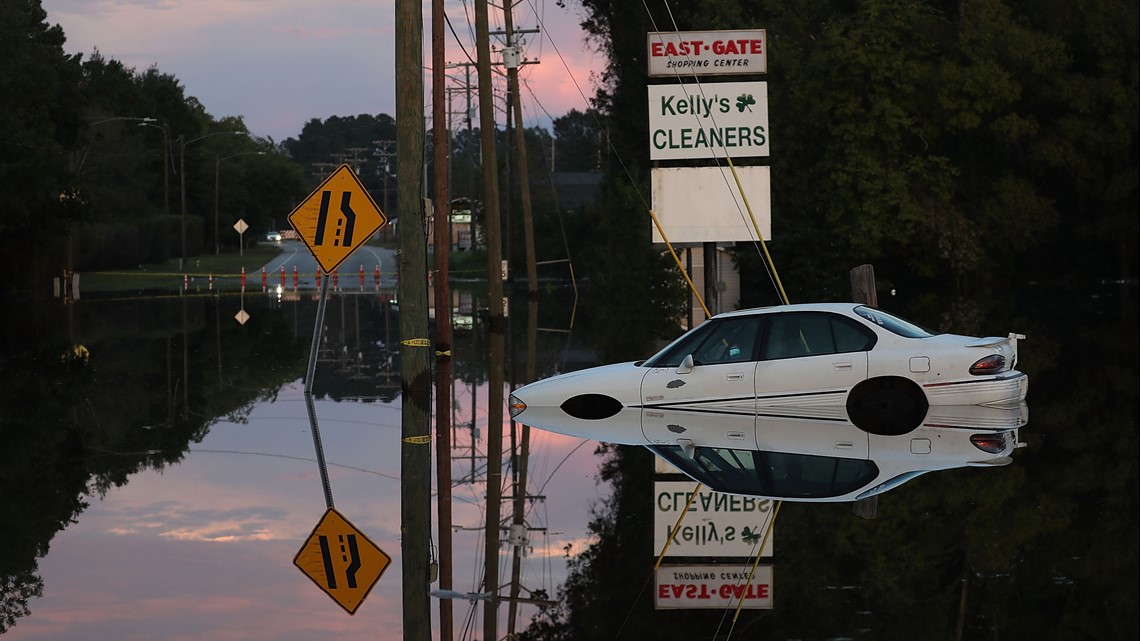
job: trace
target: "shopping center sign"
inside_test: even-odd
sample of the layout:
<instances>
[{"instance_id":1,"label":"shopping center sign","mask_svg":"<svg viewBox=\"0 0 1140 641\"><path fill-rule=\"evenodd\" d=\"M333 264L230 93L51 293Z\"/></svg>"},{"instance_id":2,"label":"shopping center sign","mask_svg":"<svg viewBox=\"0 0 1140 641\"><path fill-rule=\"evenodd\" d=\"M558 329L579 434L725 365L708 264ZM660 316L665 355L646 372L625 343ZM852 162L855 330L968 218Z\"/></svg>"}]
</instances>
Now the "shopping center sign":
<instances>
[{"instance_id":1,"label":"shopping center sign","mask_svg":"<svg viewBox=\"0 0 1140 641\"><path fill-rule=\"evenodd\" d=\"M683 78L698 75L738 75L767 73L765 30L732 30L728 31L653 32L647 34L649 76L675 76Z\"/></svg>"}]
</instances>

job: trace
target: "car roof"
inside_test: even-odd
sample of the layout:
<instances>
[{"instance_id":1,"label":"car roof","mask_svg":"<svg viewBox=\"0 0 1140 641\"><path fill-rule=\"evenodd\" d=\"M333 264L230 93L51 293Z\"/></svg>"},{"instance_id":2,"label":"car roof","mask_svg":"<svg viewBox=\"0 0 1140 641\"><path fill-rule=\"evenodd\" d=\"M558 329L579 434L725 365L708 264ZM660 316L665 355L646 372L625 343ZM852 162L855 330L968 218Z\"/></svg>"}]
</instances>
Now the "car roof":
<instances>
[{"instance_id":1,"label":"car roof","mask_svg":"<svg viewBox=\"0 0 1140 641\"><path fill-rule=\"evenodd\" d=\"M852 310L864 304L849 302L828 302L820 303L800 303L735 310L721 313L711 318L722 318L760 314L787 312L819 311L838 312L850 314Z\"/></svg>"}]
</instances>

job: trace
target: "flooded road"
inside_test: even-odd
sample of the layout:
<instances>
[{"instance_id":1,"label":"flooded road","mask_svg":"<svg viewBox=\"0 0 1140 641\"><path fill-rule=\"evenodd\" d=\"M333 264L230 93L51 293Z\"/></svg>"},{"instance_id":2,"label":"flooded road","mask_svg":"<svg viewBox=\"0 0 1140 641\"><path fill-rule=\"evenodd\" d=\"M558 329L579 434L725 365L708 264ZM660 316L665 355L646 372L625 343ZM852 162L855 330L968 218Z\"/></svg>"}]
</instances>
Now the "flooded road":
<instances>
[{"instance_id":1,"label":"flooded road","mask_svg":"<svg viewBox=\"0 0 1140 641\"><path fill-rule=\"evenodd\" d=\"M292 563L295 556L326 509L303 392L303 378L315 318L316 292L305 290L168 294L127 298L86 296L69 308L49 309L55 320L31 357L57 379L42 382L59 394L62 406L42 397L5 404L5 446L25 430L39 439L25 443L31 475L9 466L2 478L12 519L3 539L27 545L5 545L5 568L24 581L8 594L43 595L9 600L7 607L27 610L3 636L14 639L227 639L400 638L400 404L398 310L391 289L331 291L314 382L314 405L336 508L393 560L353 617L346 614ZM485 492L486 421L485 356L478 354L478 302L470 293L456 292L455 315L468 320L456 333L452 460L455 590L479 592ZM531 485L548 499L531 503L527 521L532 529L521 581L529 589L550 592L565 575L564 548L581 546L591 501L597 500L595 444L543 432L532 437ZM470 618L473 603L456 601L456 621ZM73 494L75 501L45 501L45 497ZM555 353L566 339L556 334Z\"/></svg>"},{"instance_id":2,"label":"flooded road","mask_svg":"<svg viewBox=\"0 0 1140 641\"><path fill-rule=\"evenodd\" d=\"M357 612L350 617L292 563L326 508L302 386L316 311L315 290L291 287L224 291L155 292L129 296L92 295L66 306L55 300L5 301L2 369L6 384L0 407L0 571L6 578L0 636L17 641L157 639L281 640L401 638L399 305L383 277L381 283L343 284L329 298L314 383L315 407L336 508L393 560ZM1030 421L1020 434L1029 444L1006 469L944 472L917 479L881 498L877 521L856 518L848 508L786 507L775 530L773 592L784 626L811 631L825 623L795 612L827 610L856 623L887 610L900 631L922 622L900 603L865 601L881 577L861 571L853 574L851 540L864 561L892 570L902 586L908 577L932 579L923 602L958 601L934 582L945 547L934 513L972 503L966 539L992 541L992 557L978 559L971 590L991 590L1031 570L1039 590L1019 593L1024 609L997 602L979 615L1048 620L1049 603L1103 592L1125 605L1136 572L1116 574L1104 562L1134 557L1136 529L1136 350L1134 305L1110 290L1075 312L1048 291L1015 308L979 305L971 316L979 326L1024 331L1020 368L1031 375ZM452 451L456 591L480 591L485 497L487 342L482 288L453 285L455 322ZM521 578L525 590L554 597L567 572L564 553L587 545L592 508L609 497L609 485L598 481L597 443L533 429L528 490L530 535ZM589 313L572 329L568 294L543 291L537 358L539 378L600 363L606 356L592 345ZM481 603L455 601L457 639L478 637ZM511 325L506 379L512 388L524 362L522 328ZM525 303L513 300L508 319L526 319ZM524 630L536 608L523 606L516 627ZM509 577L510 547L502 546L501 577ZM858 586L841 593L828 590L835 585Z\"/></svg>"}]
</instances>

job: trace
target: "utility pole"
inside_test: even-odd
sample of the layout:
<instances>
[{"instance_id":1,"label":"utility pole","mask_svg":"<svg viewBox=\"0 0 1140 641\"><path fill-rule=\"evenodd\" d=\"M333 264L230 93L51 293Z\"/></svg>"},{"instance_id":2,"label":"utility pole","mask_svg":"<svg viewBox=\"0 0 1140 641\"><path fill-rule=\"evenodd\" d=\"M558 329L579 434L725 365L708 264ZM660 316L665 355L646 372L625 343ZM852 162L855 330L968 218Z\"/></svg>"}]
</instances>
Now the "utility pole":
<instances>
[{"instance_id":1,"label":"utility pole","mask_svg":"<svg viewBox=\"0 0 1140 641\"><path fill-rule=\"evenodd\" d=\"M512 2L508 0L504 8L504 21L506 41L504 60L508 75L508 107L513 109L517 135L517 170L523 219L528 282L528 343L527 368L524 384L534 380L534 351L536 346L531 329L537 325L537 276L527 160L525 128L522 116L520 87L518 77L518 68L521 56L514 32ZM528 425L522 425L516 470L513 503L513 515L510 540L512 545L512 572L507 624L507 640L514 641L520 587L521 557L527 541L525 518L527 499L527 483L530 429ZM513 435L516 423L512 420L511 425Z\"/></svg>"},{"instance_id":2,"label":"utility pole","mask_svg":"<svg viewBox=\"0 0 1140 641\"><path fill-rule=\"evenodd\" d=\"M401 533L403 604L403 640L408 641L431 641L430 592L431 491L430 380L426 272L426 246L423 199L424 135L423 57L422 10L419 0L395 0L395 49L398 198L401 222L397 231L399 251L398 256L402 392L401 445Z\"/></svg>"},{"instance_id":3,"label":"utility pole","mask_svg":"<svg viewBox=\"0 0 1140 641\"><path fill-rule=\"evenodd\" d=\"M371 143L379 147L373 152L373 156L379 157L379 167L382 174L382 181L383 189L382 204L384 212L390 215L389 204L389 160L395 156L390 147L394 141L380 140L376 140Z\"/></svg>"},{"instance_id":4,"label":"utility pole","mask_svg":"<svg viewBox=\"0 0 1140 641\"><path fill-rule=\"evenodd\" d=\"M516 156L521 205L523 210L524 236L527 265L529 300L535 300L537 295L537 282L533 232L533 220L530 195L525 134L521 105L521 90L518 78L518 67L526 62L521 61L521 49L515 37L519 33L534 33L538 30L515 30L513 26L513 5L509 0L504 7L504 34L506 42L503 52L503 56L508 78L507 99L508 129L511 115L514 116L517 149Z\"/></svg>"},{"instance_id":5,"label":"utility pole","mask_svg":"<svg viewBox=\"0 0 1140 641\"><path fill-rule=\"evenodd\" d=\"M501 512L503 391L504 335L503 290L501 271L501 237L493 97L488 24L488 0L475 0L476 32L482 169L487 247L488 306L489 324L489 363L488 388L487 495L484 567L484 592L490 595L484 606L484 641L498 641L497 609L498 605L498 566Z\"/></svg>"},{"instance_id":6,"label":"utility pole","mask_svg":"<svg viewBox=\"0 0 1140 641\"><path fill-rule=\"evenodd\" d=\"M443 0L432 0L432 78L433 164L435 296L436 412L435 439L439 564L439 590L452 590L451 438L451 411L452 365L451 361L452 337L448 263L450 244L450 200L448 180L448 150L449 124L447 120L444 23L445 19ZM452 599L440 598L439 603L440 641L450 641L453 637L453 616Z\"/></svg>"}]
</instances>

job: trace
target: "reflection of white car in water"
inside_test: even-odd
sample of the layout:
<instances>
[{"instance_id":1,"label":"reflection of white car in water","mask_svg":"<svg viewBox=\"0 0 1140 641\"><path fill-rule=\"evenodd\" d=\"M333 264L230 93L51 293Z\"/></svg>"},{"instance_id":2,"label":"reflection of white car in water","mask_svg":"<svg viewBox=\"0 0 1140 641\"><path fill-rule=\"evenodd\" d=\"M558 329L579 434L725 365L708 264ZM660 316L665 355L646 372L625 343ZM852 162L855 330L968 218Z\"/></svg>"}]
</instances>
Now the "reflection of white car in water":
<instances>
[{"instance_id":1,"label":"reflection of white car in water","mask_svg":"<svg viewBox=\"0 0 1140 641\"><path fill-rule=\"evenodd\" d=\"M847 421L761 417L755 419L756 446L742 444L738 428L726 427L722 417L666 412L645 420L642 427L655 433L657 442L648 448L696 481L720 492L804 502L838 502L859 500L885 492L929 471L968 467L995 467L1010 464L1012 452L1019 446L1017 426L1023 425L1027 416L1023 401L1018 408L984 408L987 421L1008 424L1012 429L981 431L947 423L950 413L945 413L934 422L926 421L905 435L873 435Z\"/></svg>"},{"instance_id":2,"label":"reflection of white car in water","mask_svg":"<svg viewBox=\"0 0 1140 641\"><path fill-rule=\"evenodd\" d=\"M788 454L834 458L833 474L856 473L859 483L840 493L814 497L789 489L785 497L803 500L849 500L890 479L877 466L870 442L881 437L884 446L907 442L907 449L932 448L918 456L923 461L882 467L895 472L1005 463L1016 444L1016 428L1023 426L1028 377L1015 369L1019 334L1001 338L981 338L931 333L885 312L857 304L803 304L739 311L718 315L690 331L646 361L603 366L561 375L523 386L510 395L510 412L513 419L537 428L614 443L645 445L699 479L701 470L727 470L729 463L755 471ZM708 483L725 491L771 496L774 489L734 485L728 478ZM814 438L829 424L843 433L800 451L796 437ZM945 430L948 436L920 439L915 432ZM711 454L723 449L736 455L717 462ZM813 425L797 433L797 417ZM945 453L955 462L935 463ZM974 432L953 438L962 428ZM770 443L774 431L781 436Z\"/></svg>"}]
</instances>

